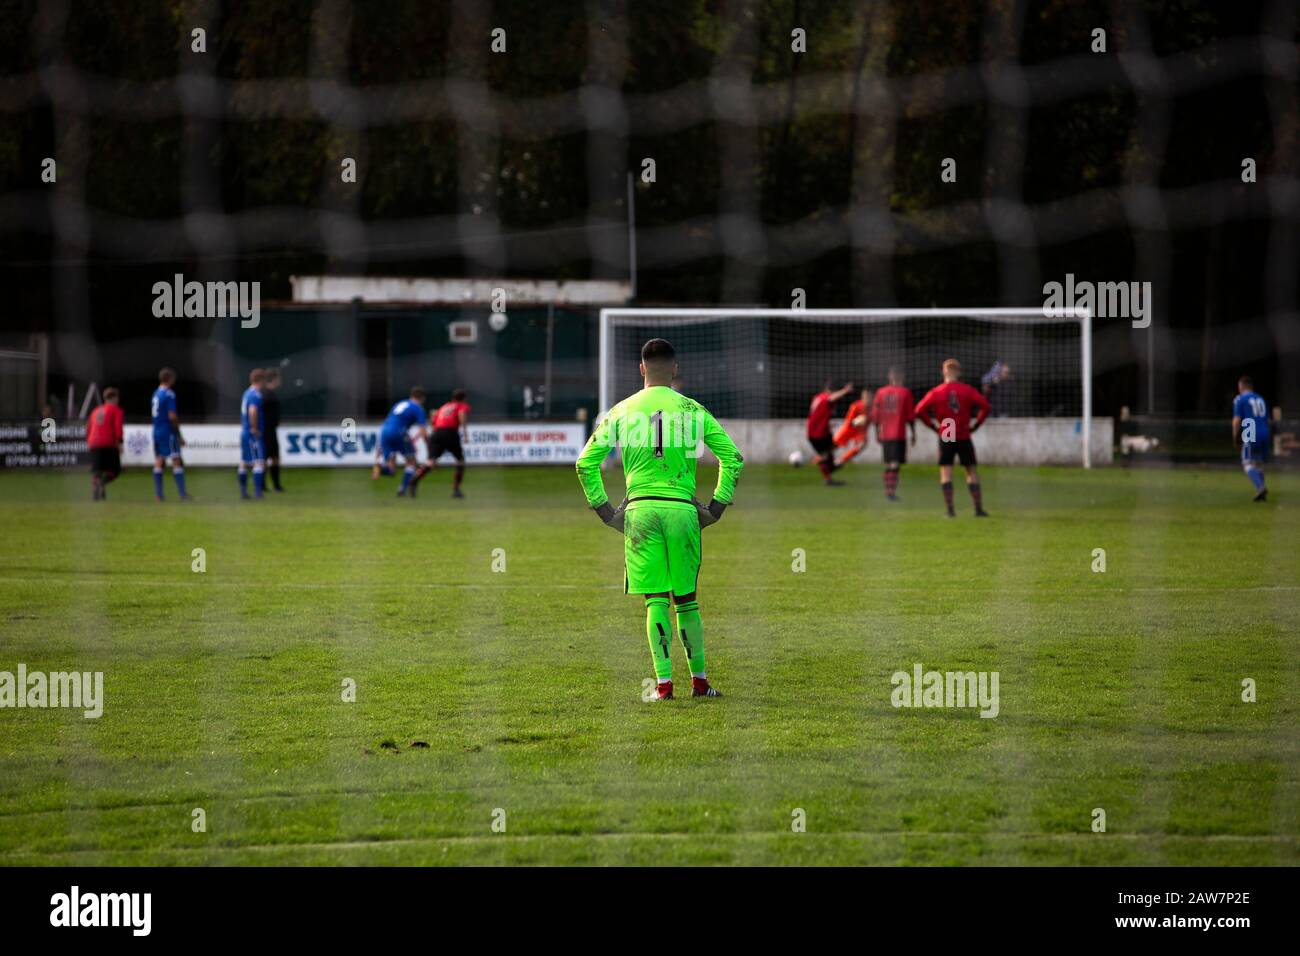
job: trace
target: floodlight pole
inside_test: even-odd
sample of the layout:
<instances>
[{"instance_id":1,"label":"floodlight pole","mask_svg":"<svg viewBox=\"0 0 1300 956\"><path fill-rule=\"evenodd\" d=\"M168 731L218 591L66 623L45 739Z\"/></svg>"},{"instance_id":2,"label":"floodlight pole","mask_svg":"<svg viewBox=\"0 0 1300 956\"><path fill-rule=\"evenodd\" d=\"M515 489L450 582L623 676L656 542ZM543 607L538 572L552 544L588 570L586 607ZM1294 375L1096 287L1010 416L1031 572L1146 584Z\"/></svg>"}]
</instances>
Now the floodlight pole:
<instances>
[{"instance_id":1,"label":"floodlight pole","mask_svg":"<svg viewBox=\"0 0 1300 956\"><path fill-rule=\"evenodd\" d=\"M1154 323L1148 320L1147 333L1147 415L1155 415L1155 370L1154 351L1155 347L1154 334Z\"/></svg>"},{"instance_id":2,"label":"floodlight pole","mask_svg":"<svg viewBox=\"0 0 1300 956\"><path fill-rule=\"evenodd\" d=\"M635 223L635 200L634 175L630 170L627 175L627 214L630 299L635 302L637 295L637 257Z\"/></svg>"},{"instance_id":3,"label":"floodlight pole","mask_svg":"<svg viewBox=\"0 0 1300 956\"><path fill-rule=\"evenodd\" d=\"M555 323L555 304L553 300L548 302L547 311L547 325L546 352L544 376L544 416L549 419L552 405L553 359Z\"/></svg>"}]
</instances>

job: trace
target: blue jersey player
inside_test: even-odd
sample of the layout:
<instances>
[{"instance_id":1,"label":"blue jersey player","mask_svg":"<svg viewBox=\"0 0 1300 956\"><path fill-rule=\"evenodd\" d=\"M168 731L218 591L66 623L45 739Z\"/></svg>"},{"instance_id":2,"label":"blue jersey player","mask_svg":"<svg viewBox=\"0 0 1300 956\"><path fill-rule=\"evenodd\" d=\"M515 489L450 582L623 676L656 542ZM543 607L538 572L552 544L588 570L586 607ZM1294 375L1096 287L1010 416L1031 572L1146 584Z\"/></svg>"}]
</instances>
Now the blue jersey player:
<instances>
[{"instance_id":1,"label":"blue jersey player","mask_svg":"<svg viewBox=\"0 0 1300 956\"><path fill-rule=\"evenodd\" d=\"M241 398L241 430L240 439L241 449L238 476L241 499L248 499L248 470L252 469L254 486L254 498L263 498L265 478L265 456L263 438L262 390L264 382L263 369L253 369L249 377L250 385Z\"/></svg>"},{"instance_id":2,"label":"blue jersey player","mask_svg":"<svg viewBox=\"0 0 1300 956\"><path fill-rule=\"evenodd\" d=\"M170 368L162 368L159 373L159 386L153 394L151 401L151 416L155 460L153 473L156 501L164 501L163 470L167 460L171 461L174 477L181 500L191 500L186 490L183 463L180 450L184 443L180 432L176 396L173 389L177 374Z\"/></svg>"},{"instance_id":3,"label":"blue jersey player","mask_svg":"<svg viewBox=\"0 0 1300 956\"><path fill-rule=\"evenodd\" d=\"M421 387L417 386L412 389L408 398L395 404L386 418L381 430L379 456L372 470L372 479L376 479L382 474L391 475L395 467L395 458L400 455L404 464L404 472L398 496L405 496L409 488L414 498L413 480L416 474L416 458L414 445L410 432L413 427L418 427L418 436L427 442L424 407L425 393Z\"/></svg>"},{"instance_id":4,"label":"blue jersey player","mask_svg":"<svg viewBox=\"0 0 1300 956\"><path fill-rule=\"evenodd\" d=\"M1262 468L1269 458L1270 438L1267 404L1253 389L1252 380L1247 376L1242 376L1238 383L1238 394L1234 401L1232 425L1234 442L1241 447L1241 457L1243 469L1257 491L1253 501L1260 502L1266 501L1268 493Z\"/></svg>"}]
</instances>

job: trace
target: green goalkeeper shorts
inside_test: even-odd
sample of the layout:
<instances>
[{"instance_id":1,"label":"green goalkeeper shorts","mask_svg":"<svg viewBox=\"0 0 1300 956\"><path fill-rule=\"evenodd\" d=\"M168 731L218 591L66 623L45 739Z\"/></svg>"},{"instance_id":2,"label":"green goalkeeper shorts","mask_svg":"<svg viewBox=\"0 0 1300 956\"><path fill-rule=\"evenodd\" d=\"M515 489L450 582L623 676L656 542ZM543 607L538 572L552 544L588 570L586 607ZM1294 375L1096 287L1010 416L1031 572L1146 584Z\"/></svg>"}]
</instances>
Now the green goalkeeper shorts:
<instances>
[{"instance_id":1,"label":"green goalkeeper shorts","mask_svg":"<svg viewBox=\"0 0 1300 956\"><path fill-rule=\"evenodd\" d=\"M697 509L693 503L657 500L643 500L629 503L625 515L625 592L632 594L671 593L679 596L695 592L701 560L701 535Z\"/></svg>"}]
</instances>

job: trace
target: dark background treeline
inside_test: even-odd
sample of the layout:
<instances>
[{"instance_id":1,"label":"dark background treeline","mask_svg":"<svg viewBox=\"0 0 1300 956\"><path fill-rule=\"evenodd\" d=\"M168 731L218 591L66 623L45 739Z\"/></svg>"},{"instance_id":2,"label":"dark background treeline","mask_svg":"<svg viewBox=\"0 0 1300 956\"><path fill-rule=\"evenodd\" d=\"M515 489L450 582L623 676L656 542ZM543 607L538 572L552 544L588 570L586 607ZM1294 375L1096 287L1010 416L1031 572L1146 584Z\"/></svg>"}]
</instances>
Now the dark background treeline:
<instances>
[{"instance_id":1,"label":"dark background treeline","mask_svg":"<svg viewBox=\"0 0 1300 956\"><path fill-rule=\"evenodd\" d=\"M637 184L638 303L786 305L801 287L810 306L1036 305L1047 280L1155 281L1155 327L1151 336L1120 321L1098 322L1096 412L1148 411L1222 416L1244 370L1273 401L1295 407L1298 392L1296 15L1294 3L1109 2L965 0L572 3L559 0L466 3L279 0L233 3L0 0L0 275L4 283L3 330L56 332L55 377L103 371L91 358L97 343L207 335L208 324L153 319L151 285L172 275L261 281L265 299L288 298L290 274L338 273L624 279L627 270L625 176L653 156L658 181ZM1058 84L1079 76L1081 93L1035 106L983 65L1001 55ZM1148 50L1201 82L1174 96L1135 87L1121 54ZM326 86L283 91L276 81L335 80L404 101L398 119L369 116L372 104L336 99ZM197 66L220 82L214 108L189 121L178 110L196 94L176 92L174 77ZM1153 185L1168 202L1163 224L1128 211L1118 193L1128 174ZM1041 211L1028 234L991 230L985 200L1019 201ZM54 109L51 98L68 76L81 77L82 110ZM622 91L626 117L589 126L602 112L601 84ZM893 109L880 105L877 82L922 78ZM464 82L483 78L497 99L492 113ZM190 53L190 29L206 25L208 53ZM358 159L358 183L340 183L341 157ZM40 182L41 160L58 158L59 184ZM506 29L508 53L489 52L492 28ZM1241 183L1244 157L1256 159L1260 183ZM1088 52L1096 27L1107 30L1107 54ZM942 158L957 160L957 183L940 181ZM791 52L793 28L807 30L807 53Z\"/></svg>"}]
</instances>

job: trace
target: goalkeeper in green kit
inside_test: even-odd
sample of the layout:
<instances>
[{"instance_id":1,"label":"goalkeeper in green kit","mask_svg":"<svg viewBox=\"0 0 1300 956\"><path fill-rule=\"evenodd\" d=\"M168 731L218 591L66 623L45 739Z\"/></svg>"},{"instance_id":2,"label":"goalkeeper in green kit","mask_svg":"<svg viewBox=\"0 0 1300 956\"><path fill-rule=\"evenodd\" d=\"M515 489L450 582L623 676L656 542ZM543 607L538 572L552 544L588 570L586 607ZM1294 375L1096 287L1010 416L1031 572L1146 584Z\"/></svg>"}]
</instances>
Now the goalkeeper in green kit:
<instances>
[{"instance_id":1,"label":"goalkeeper in green kit","mask_svg":"<svg viewBox=\"0 0 1300 956\"><path fill-rule=\"evenodd\" d=\"M676 609L678 635L687 656L692 676L692 697L720 697L720 693L709 684L705 667L704 635L696 590L701 557L700 529L716 522L731 502L744 460L733 442L707 409L670 387L677 369L673 347L658 337L642 346L640 370L646 387L613 407L596 427L575 466L589 504L604 523L624 533L626 593L644 594L648 637L657 679L657 700L672 699L670 598ZM697 446L702 439L721 465L713 500L706 507L695 500ZM621 449L627 496L617 509L608 500L599 466L614 446Z\"/></svg>"}]
</instances>

